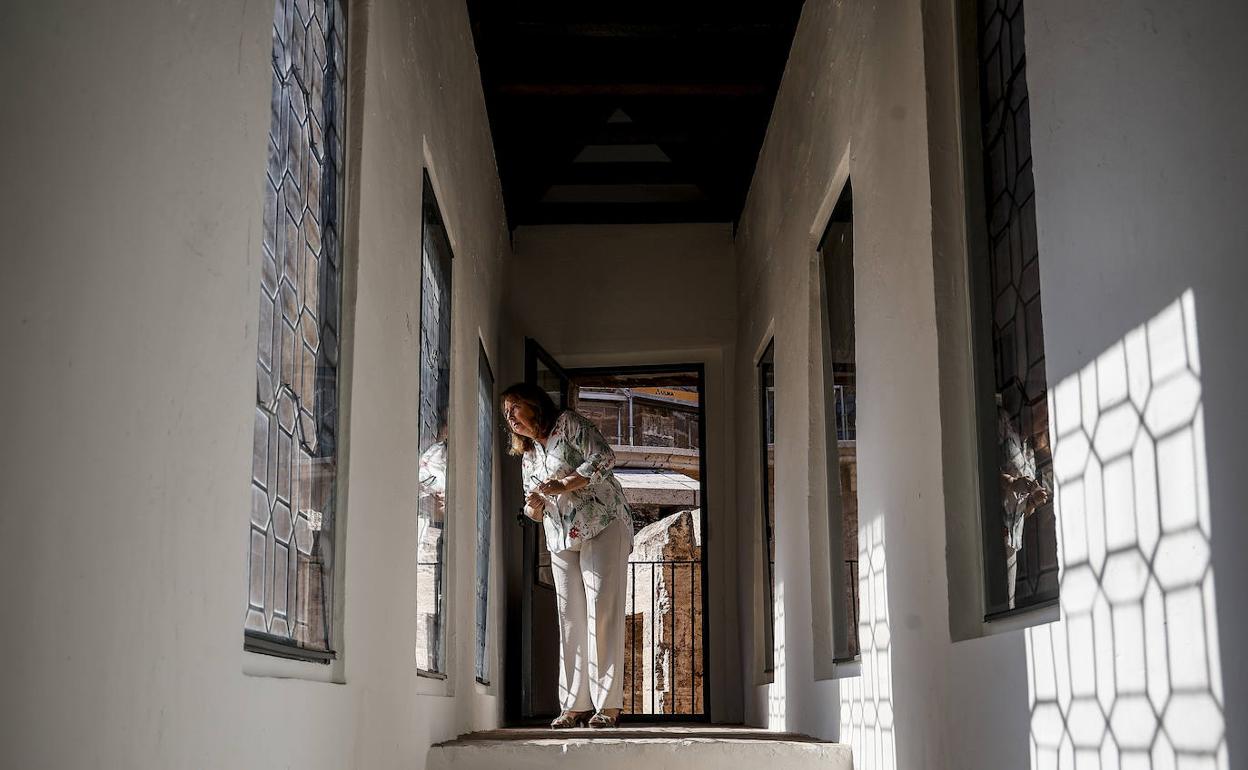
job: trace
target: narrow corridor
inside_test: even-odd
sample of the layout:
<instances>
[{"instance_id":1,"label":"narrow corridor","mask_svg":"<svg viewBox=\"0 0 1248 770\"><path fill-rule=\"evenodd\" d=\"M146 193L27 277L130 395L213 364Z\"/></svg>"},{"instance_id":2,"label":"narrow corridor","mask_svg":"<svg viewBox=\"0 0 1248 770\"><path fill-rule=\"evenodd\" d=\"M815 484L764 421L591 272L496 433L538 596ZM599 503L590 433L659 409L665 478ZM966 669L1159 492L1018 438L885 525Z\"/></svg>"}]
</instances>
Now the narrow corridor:
<instances>
[{"instance_id":1,"label":"narrow corridor","mask_svg":"<svg viewBox=\"0 0 1248 770\"><path fill-rule=\"evenodd\" d=\"M126 0L4 0L0 37L5 140L0 143L0 401L6 409L0 459L1 768L64 770L1248 770L1248 518L1245 513L1248 241L1248 3L1243 0L772 0L742 4L630 0ZM591 674L603 724L622 690L620 729L550 731L562 708L580 713ZM502 408L517 383L553 418L522 439ZM598 564L592 539L609 530L616 549ZM558 420L581 427L538 451Z\"/></svg>"}]
</instances>

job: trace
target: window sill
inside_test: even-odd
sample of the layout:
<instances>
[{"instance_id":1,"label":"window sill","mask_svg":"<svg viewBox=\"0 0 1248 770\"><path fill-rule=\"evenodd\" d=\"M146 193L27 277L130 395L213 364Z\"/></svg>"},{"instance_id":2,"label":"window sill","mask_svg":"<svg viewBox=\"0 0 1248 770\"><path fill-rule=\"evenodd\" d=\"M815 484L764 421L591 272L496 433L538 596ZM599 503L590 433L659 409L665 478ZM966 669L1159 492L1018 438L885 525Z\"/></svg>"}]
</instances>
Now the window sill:
<instances>
[{"instance_id":1,"label":"window sill","mask_svg":"<svg viewBox=\"0 0 1248 770\"><path fill-rule=\"evenodd\" d=\"M341 657L327 663L298 660L244 650L242 664L242 672L246 677L276 679L290 679L333 684L346 684Z\"/></svg>"},{"instance_id":2,"label":"window sill","mask_svg":"<svg viewBox=\"0 0 1248 770\"><path fill-rule=\"evenodd\" d=\"M453 697L454 693L450 678L447 674L416 668L416 693L421 696L438 697Z\"/></svg>"},{"instance_id":3,"label":"window sill","mask_svg":"<svg viewBox=\"0 0 1248 770\"><path fill-rule=\"evenodd\" d=\"M498 690L493 680L484 680L474 677L474 690L477 695L484 696L494 697L498 695Z\"/></svg>"},{"instance_id":4,"label":"window sill","mask_svg":"<svg viewBox=\"0 0 1248 770\"><path fill-rule=\"evenodd\" d=\"M833 679L844 679L860 677L862 674L862 659L860 655L857 657L834 661L833 668Z\"/></svg>"},{"instance_id":5,"label":"window sill","mask_svg":"<svg viewBox=\"0 0 1248 770\"><path fill-rule=\"evenodd\" d=\"M982 625L983 636L987 636L1018 631L1026 628L1043 625L1054 622L1060 619L1059 599L1055 598L1046 603L1033 607L985 618Z\"/></svg>"}]
</instances>

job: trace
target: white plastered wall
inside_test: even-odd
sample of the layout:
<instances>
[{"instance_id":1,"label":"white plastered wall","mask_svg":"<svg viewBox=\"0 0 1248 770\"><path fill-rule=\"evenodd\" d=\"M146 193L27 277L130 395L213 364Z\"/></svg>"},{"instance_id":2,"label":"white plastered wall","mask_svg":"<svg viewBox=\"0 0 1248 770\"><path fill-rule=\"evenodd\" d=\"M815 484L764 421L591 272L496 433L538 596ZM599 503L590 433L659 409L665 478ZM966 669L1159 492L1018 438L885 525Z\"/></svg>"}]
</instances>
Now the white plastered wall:
<instances>
[{"instance_id":1,"label":"white plastered wall","mask_svg":"<svg viewBox=\"0 0 1248 770\"><path fill-rule=\"evenodd\" d=\"M776 394L776 663L771 682L758 685L747 699L747 718L753 723L829 737L839 736L841 680L815 680L810 519L821 514L822 447L812 447L811 437L822 433L822 411L811 406L821 396L815 300L816 247L847 171L853 185L858 371L858 482L860 529L879 529L886 544L882 578L887 585L887 621L891 635L891 663L872 675L877 690L894 687L879 700L915 752L898 751L898 767L936 766L943 741L934 703L921 696L940 691L943 675L928 650L947 647L943 586L942 530L939 438L931 238L927 167L921 18L918 4L896 1L870 4L812 2L806 4L738 234L740 280L740 350L758 350L769 332L775 336ZM757 564L762 553L759 496L756 369L743 355L737 367L737 457L743 564ZM759 593L742 586L743 636L749 675L759 682ZM748 581L759 571L741 570Z\"/></svg>"},{"instance_id":2,"label":"white plastered wall","mask_svg":"<svg viewBox=\"0 0 1248 770\"><path fill-rule=\"evenodd\" d=\"M947 531L957 532L968 513L949 508L974 501L959 426L949 426L951 391L965 386L964 351L957 353L956 307L966 299L953 268L965 247L960 205L961 165L954 87L951 3L887 0L878 4L807 2L737 238L740 293L735 413L742 565L742 641L747 681L761 682L746 698L747 721L854 742L856 767L1009 768L1030 766L1029 660L1023 631L950 630L963 602L981 601L949 590L956 573L946 562ZM1243 101L1227 95L1244 92L1248 76L1236 31L1246 23L1243 4L1217 2L1164 9L1071 1L1026 4L1027 42L1048 379L1055 386L1191 288L1199 326L1215 574L1230 767L1248 762L1245 674L1240 650L1248 633L1243 592L1222 588L1248 579L1241 553L1248 536L1235 481L1245 464L1243 383L1244 200ZM821 447L808 441L818 427L814 290L810 286L815 245L845 157L854 192L858 377L859 511L863 530L882 524L888 643L886 678L815 680L810 524L821 513ZM772 328L776 337L777 437L777 595L783 596L774 682L758 671L760 541L756 372L746 351L760 350ZM864 726L860 711L846 712L864 688L889 699L891 731Z\"/></svg>"},{"instance_id":3,"label":"white plastered wall","mask_svg":"<svg viewBox=\"0 0 1248 770\"><path fill-rule=\"evenodd\" d=\"M1248 5L1232 0L1190 4L1085 3L1064 0L1027 5L1028 63L1049 383L1066 381L1135 328L1157 316L1190 289L1195 312L1207 468L1210 565L1216 584L1216 610L1195 627L1171 634L1171 669L1179 659L1201 660L1204 652L1189 645L1211 635L1221 651L1221 686L1199 688L1223 693L1222 712L1230 768L1248 767L1248 673L1242 651L1248 643L1248 565L1243 556L1248 537L1242 482L1248 464L1245 338L1248 328L1243 292L1248 276L1244 253L1248 237L1243 180L1248 176L1243 127L1248 119L1248 59L1240 33L1248 23ZM1172 740L1203 743L1194 730ZM1158 466L1158 476L1181 471Z\"/></svg>"},{"instance_id":4,"label":"white plastered wall","mask_svg":"<svg viewBox=\"0 0 1248 770\"><path fill-rule=\"evenodd\" d=\"M345 414L345 535L337 563L345 590L338 684L305 679L325 676L320 668L243 654L242 625L246 585L248 483L254 403L261 197L269 117L272 2L21 4L6 8L3 32L5 123L3 198L3 397L9 418L3 452L4 658L9 669L0 739L7 767L56 768L422 767L429 743L499 723L501 690L473 683L476 384L478 336L495 358L503 264L510 249L467 14L462 3L351 2L345 311L355 330L342 346L350 361ZM452 411L452 480L450 696L437 696L415 676L414 639L421 169L429 162L455 249ZM244 672L293 670L295 679Z\"/></svg>"},{"instance_id":5,"label":"white plastered wall","mask_svg":"<svg viewBox=\"0 0 1248 770\"><path fill-rule=\"evenodd\" d=\"M533 337L567 367L702 362L706 373L710 614L710 703L712 719L719 722L740 722L742 704L734 578L735 530L731 522L735 490L730 478L731 380L734 350L736 274L731 225L682 224L678 225L542 226L517 228L514 239L515 256L508 280L508 305L512 320L504 332L503 347L510 346L511 374L518 380L522 375L522 344L524 335Z\"/></svg>"}]
</instances>

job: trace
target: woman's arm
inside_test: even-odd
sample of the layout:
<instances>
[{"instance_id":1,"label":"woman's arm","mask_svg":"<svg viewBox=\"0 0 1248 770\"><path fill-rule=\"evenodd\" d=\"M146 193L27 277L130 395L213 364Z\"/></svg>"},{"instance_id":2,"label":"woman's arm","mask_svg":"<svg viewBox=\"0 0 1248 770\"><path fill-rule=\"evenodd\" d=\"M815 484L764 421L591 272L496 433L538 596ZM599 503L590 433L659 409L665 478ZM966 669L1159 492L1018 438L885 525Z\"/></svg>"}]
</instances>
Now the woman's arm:
<instances>
[{"instance_id":1,"label":"woman's arm","mask_svg":"<svg viewBox=\"0 0 1248 770\"><path fill-rule=\"evenodd\" d=\"M569 412L566 418L567 422L565 438L581 455L584 462L571 474L560 480L553 480L541 486L542 492L555 493L574 491L604 480L614 467L616 460L612 448L593 423L577 414Z\"/></svg>"}]
</instances>

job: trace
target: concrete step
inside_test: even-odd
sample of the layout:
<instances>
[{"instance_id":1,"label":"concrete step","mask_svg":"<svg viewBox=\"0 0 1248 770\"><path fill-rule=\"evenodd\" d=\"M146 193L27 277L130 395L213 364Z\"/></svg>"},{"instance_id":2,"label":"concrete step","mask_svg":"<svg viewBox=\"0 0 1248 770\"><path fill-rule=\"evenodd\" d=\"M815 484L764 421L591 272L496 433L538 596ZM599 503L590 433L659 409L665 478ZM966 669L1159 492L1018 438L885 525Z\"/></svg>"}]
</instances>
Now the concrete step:
<instances>
[{"instance_id":1,"label":"concrete step","mask_svg":"<svg viewBox=\"0 0 1248 770\"><path fill-rule=\"evenodd\" d=\"M627 726L613 730L580 729L557 731L547 729L513 728L474 733L429 748L427 770L546 770L550 768L583 768L587 770L798 770L853 770L850 747L803 736L727 726L681 726L637 727Z\"/></svg>"}]
</instances>

